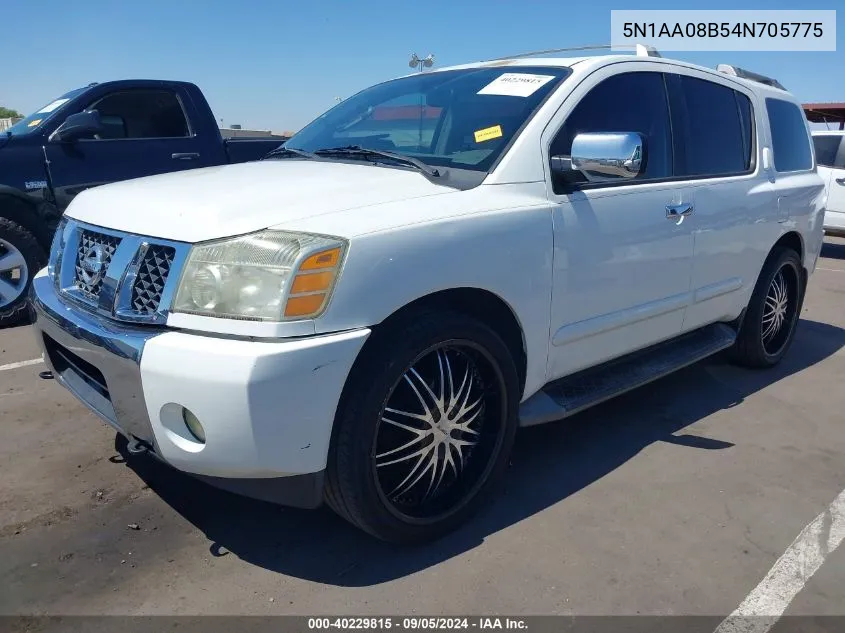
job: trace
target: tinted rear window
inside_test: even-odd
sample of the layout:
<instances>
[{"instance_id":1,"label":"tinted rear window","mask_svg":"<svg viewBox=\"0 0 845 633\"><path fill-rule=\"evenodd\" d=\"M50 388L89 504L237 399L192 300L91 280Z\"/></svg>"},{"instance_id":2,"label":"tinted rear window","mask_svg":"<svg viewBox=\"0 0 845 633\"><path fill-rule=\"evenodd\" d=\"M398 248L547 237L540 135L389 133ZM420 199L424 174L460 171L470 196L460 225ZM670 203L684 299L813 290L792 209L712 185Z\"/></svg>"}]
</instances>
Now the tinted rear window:
<instances>
[{"instance_id":1,"label":"tinted rear window","mask_svg":"<svg viewBox=\"0 0 845 633\"><path fill-rule=\"evenodd\" d=\"M813 141L815 149L817 164L829 167L845 168L845 144L842 143L845 136L833 135L818 135L813 137Z\"/></svg>"},{"instance_id":2,"label":"tinted rear window","mask_svg":"<svg viewBox=\"0 0 845 633\"><path fill-rule=\"evenodd\" d=\"M678 162L676 176L701 176L745 173L750 169L752 145L751 106L746 96L735 93L734 89L715 83L681 74L679 78L680 95L684 116L673 122L677 127L684 150L684 160Z\"/></svg>"},{"instance_id":3,"label":"tinted rear window","mask_svg":"<svg viewBox=\"0 0 845 633\"><path fill-rule=\"evenodd\" d=\"M796 104L779 99L767 98L766 104L771 131L774 166L777 172L786 172L812 169L813 163L809 137L803 112Z\"/></svg>"}]
</instances>

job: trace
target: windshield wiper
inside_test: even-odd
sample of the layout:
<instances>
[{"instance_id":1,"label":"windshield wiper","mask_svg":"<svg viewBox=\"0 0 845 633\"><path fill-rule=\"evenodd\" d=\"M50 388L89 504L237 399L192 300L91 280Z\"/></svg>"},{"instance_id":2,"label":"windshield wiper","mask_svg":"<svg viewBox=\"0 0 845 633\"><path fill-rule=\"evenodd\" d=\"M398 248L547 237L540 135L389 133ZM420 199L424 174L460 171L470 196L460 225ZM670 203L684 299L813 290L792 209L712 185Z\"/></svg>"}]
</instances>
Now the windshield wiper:
<instances>
[{"instance_id":1,"label":"windshield wiper","mask_svg":"<svg viewBox=\"0 0 845 633\"><path fill-rule=\"evenodd\" d=\"M438 177L442 174L438 170L413 157L391 151L366 148L359 145L349 145L351 146L319 149L312 153L317 156L340 156L344 155L375 156L385 158L412 166L430 177Z\"/></svg>"},{"instance_id":2,"label":"windshield wiper","mask_svg":"<svg viewBox=\"0 0 845 633\"><path fill-rule=\"evenodd\" d=\"M268 158L286 156L298 156L311 159L316 158L315 154L304 150L286 147L279 147L267 153L262 159L263 160Z\"/></svg>"}]
</instances>

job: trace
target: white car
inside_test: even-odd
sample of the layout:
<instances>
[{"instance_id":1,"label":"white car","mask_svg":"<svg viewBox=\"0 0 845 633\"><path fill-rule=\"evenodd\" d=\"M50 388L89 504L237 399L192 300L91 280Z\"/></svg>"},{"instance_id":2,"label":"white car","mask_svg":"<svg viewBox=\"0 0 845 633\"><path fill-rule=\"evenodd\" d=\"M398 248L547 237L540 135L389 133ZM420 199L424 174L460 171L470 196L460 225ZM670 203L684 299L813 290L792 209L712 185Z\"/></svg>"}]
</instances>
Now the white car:
<instances>
[{"instance_id":1,"label":"white car","mask_svg":"<svg viewBox=\"0 0 845 633\"><path fill-rule=\"evenodd\" d=\"M845 131L814 131L812 135L817 159L819 174L824 181L827 188L827 200L824 221L824 232L836 236L845 237Z\"/></svg>"},{"instance_id":2,"label":"white car","mask_svg":"<svg viewBox=\"0 0 845 633\"><path fill-rule=\"evenodd\" d=\"M440 537L466 519L504 471L517 427L558 420L726 348L744 365L767 367L778 363L791 343L807 285L821 248L824 186L816 168L809 130L799 104L777 82L728 66L719 72L654 55L620 55L571 58L514 58L414 74L364 89L317 118L266 160L152 177L89 189L72 202L53 243L49 264L34 280L35 330L55 378L126 438L130 452L147 452L170 465L219 487L279 503L312 508L324 501L352 523L381 539L410 542Z\"/></svg>"}]
</instances>

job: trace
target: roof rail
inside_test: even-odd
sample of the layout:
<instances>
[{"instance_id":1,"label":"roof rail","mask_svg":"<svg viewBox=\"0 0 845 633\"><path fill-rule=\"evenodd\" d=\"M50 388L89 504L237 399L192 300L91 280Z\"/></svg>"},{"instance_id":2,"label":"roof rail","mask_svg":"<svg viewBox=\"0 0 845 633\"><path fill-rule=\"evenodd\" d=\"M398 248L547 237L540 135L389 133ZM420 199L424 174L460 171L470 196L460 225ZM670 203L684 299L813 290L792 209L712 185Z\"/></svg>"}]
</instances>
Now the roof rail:
<instances>
[{"instance_id":1,"label":"roof rail","mask_svg":"<svg viewBox=\"0 0 845 633\"><path fill-rule=\"evenodd\" d=\"M635 50L636 56L643 57L662 57L658 51L653 46L640 44L624 45L592 45L542 50L523 53L496 58L487 61L497 61L536 56L561 52L600 50L631 48Z\"/></svg>"},{"instance_id":2,"label":"roof rail","mask_svg":"<svg viewBox=\"0 0 845 633\"><path fill-rule=\"evenodd\" d=\"M716 71L729 75L758 82L766 85L780 89L785 91L786 89L781 83L774 79L736 66L725 64L719 64Z\"/></svg>"}]
</instances>

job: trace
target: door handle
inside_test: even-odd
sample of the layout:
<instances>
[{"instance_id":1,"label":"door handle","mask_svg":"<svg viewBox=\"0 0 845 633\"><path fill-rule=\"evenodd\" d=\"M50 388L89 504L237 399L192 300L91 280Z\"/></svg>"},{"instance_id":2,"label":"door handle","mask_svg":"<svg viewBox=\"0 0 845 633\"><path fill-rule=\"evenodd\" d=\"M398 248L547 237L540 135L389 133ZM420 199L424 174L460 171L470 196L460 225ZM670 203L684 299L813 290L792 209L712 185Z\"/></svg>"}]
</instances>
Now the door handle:
<instances>
[{"instance_id":1,"label":"door handle","mask_svg":"<svg viewBox=\"0 0 845 633\"><path fill-rule=\"evenodd\" d=\"M845 186L845 177L841 178L834 179L839 185L841 185Z\"/></svg>"},{"instance_id":2,"label":"door handle","mask_svg":"<svg viewBox=\"0 0 845 633\"><path fill-rule=\"evenodd\" d=\"M677 220L681 220L685 217L691 215L693 212L694 208L692 203L679 203L679 204L666 205L666 215L667 219Z\"/></svg>"},{"instance_id":3,"label":"door handle","mask_svg":"<svg viewBox=\"0 0 845 633\"><path fill-rule=\"evenodd\" d=\"M175 160L191 160L196 159L200 157L200 153L190 152L185 153L172 153L171 158Z\"/></svg>"}]
</instances>

